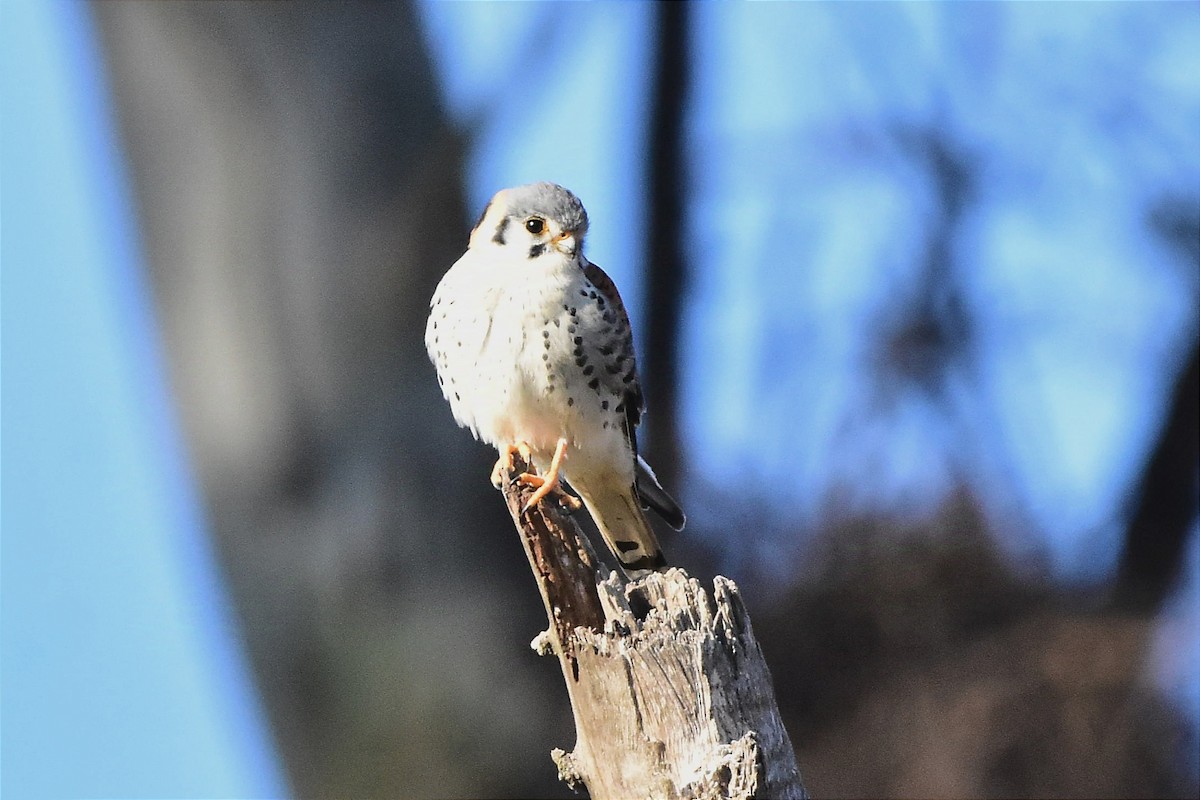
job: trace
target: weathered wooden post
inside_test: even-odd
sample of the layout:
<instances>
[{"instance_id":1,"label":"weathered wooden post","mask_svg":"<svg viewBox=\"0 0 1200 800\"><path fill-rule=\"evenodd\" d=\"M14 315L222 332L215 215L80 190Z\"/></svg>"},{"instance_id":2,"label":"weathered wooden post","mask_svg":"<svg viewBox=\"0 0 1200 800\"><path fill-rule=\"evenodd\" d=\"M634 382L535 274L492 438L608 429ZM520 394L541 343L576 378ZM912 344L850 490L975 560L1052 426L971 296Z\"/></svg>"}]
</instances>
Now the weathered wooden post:
<instances>
[{"instance_id":1,"label":"weathered wooden post","mask_svg":"<svg viewBox=\"0 0 1200 800\"><path fill-rule=\"evenodd\" d=\"M602 564L574 521L549 498L525 514L519 513L532 489L508 482L503 492L529 560L551 624L533 643L538 653L559 657L576 724L577 739L573 753L552 752L561 778L574 788L584 785L594 800L646 798L806 798L793 749L779 715L769 673L735 583L717 576L712 597L681 569L630 581L616 572L603 579ZM525 467L517 462L515 475Z\"/></svg>"}]
</instances>

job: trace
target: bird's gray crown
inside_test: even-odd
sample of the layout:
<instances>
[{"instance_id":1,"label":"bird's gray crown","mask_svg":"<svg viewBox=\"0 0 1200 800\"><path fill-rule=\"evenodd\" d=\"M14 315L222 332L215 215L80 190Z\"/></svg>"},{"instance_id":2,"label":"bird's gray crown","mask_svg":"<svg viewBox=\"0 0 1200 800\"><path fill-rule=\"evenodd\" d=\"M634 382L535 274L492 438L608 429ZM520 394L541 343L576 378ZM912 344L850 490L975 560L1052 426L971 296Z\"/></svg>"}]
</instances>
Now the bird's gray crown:
<instances>
[{"instance_id":1,"label":"bird's gray crown","mask_svg":"<svg viewBox=\"0 0 1200 800\"><path fill-rule=\"evenodd\" d=\"M539 182L512 188L506 191L507 211L510 216L523 218L533 215L543 216L556 222L563 230L574 231L580 236L586 231L588 224L587 213L578 197L562 186L548 182Z\"/></svg>"}]
</instances>

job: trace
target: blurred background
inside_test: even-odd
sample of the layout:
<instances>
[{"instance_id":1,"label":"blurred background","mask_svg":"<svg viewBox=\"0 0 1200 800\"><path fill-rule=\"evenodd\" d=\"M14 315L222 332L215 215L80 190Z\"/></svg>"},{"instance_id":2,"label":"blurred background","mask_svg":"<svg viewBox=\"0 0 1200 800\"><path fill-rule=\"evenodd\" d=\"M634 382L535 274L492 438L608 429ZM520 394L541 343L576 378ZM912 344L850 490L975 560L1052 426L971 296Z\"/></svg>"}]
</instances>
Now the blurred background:
<instances>
[{"instance_id":1,"label":"blurred background","mask_svg":"<svg viewBox=\"0 0 1200 800\"><path fill-rule=\"evenodd\" d=\"M642 447L690 515L686 531L662 534L668 557L708 585L719 572L744 591L809 791L815 796L1196 796L1200 782L1200 575L1197 335L1200 322L1200 7L1193 3L381 4L123 2L4 4L3 188L3 787L14 796L565 797L548 750L574 745L573 724L557 664L528 649L546 621L517 538L487 476L494 454L455 427L421 343L430 295L494 190L544 178L571 187L590 210L589 257L613 275L631 312L649 407Z\"/></svg>"}]
</instances>

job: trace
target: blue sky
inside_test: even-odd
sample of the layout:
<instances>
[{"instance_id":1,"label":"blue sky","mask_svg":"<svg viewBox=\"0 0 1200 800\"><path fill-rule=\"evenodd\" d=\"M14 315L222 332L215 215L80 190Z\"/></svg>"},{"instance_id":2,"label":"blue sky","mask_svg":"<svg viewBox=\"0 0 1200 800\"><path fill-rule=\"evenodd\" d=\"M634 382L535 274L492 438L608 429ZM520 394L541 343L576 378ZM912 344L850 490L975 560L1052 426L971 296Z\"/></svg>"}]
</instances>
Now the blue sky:
<instances>
[{"instance_id":1,"label":"blue sky","mask_svg":"<svg viewBox=\"0 0 1200 800\"><path fill-rule=\"evenodd\" d=\"M146 281L87 7L81 4L12 2L4 6L4 62L3 409L3 793L15 797L113 796L283 796L285 786L231 622L166 388Z\"/></svg>"}]
</instances>

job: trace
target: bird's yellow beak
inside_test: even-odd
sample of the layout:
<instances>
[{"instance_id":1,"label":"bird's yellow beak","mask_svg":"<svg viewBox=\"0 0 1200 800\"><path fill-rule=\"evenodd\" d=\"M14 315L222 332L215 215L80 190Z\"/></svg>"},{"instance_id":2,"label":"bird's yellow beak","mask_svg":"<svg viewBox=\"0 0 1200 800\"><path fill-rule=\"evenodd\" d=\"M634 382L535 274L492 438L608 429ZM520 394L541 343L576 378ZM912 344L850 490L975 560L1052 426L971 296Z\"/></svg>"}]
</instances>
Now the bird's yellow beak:
<instances>
[{"instance_id":1,"label":"bird's yellow beak","mask_svg":"<svg viewBox=\"0 0 1200 800\"><path fill-rule=\"evenodd\" d=\"M578 241L575 231L563 231L553 237L552 243L556 249L565 254L572 256L576 254L578 247Z\"/></svg>"}]
</instances>

